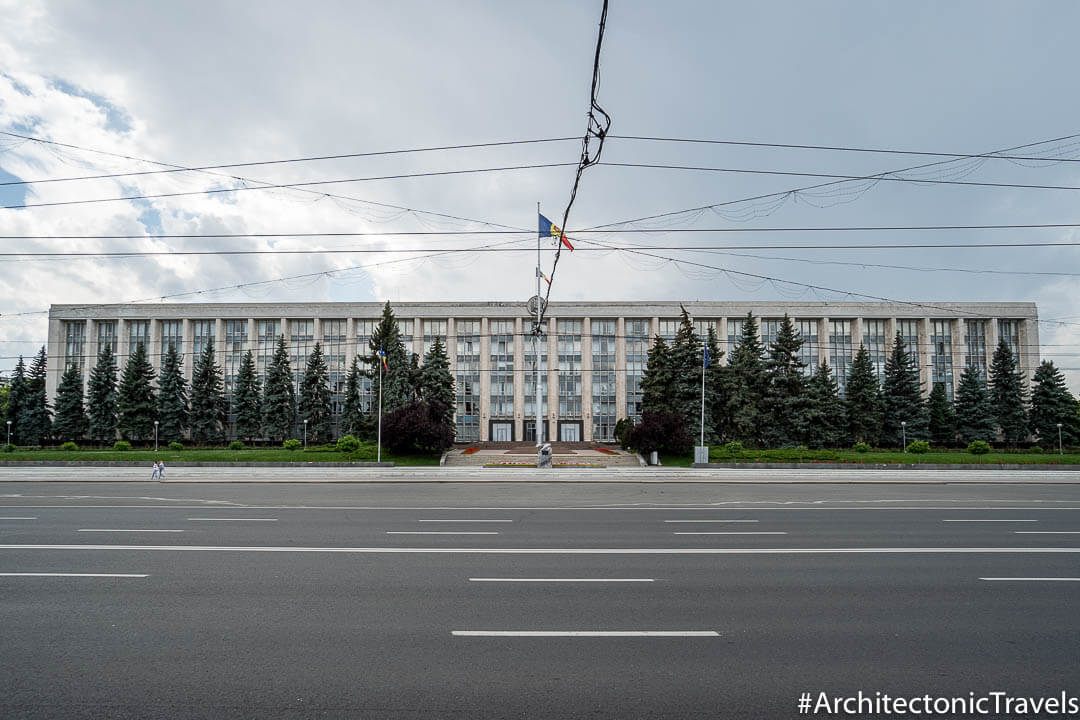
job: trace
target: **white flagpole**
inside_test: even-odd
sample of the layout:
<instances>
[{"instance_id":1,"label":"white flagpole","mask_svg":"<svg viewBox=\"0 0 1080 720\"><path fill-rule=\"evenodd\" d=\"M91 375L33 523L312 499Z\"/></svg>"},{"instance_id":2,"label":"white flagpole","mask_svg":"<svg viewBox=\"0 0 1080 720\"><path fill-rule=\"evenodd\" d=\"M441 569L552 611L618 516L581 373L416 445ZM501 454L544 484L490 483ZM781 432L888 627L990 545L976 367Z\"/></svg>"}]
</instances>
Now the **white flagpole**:
<instances>
[{"instance_id":1,"label":"white flagpole","mask_svg":"<svg viewBox=\"0 0 1080 720\"><path fill-rule=\"evenodd\" d=\"M536 378L535 398L536 408L535 432L538 457L536 466L540 468L540 451L543 443L542 438L543 427L542 422L540 353L539 343L540 339L541 309L542 304L541 295L540 275L541 271L541 250L540 237L538 231L537 243L536 290L537 303L536 316L536 323L533 340ZM538 219L540 212L540 204L538 201L537 206Z\"/></svg>"},{"instance_id":2,"label":"white flagpole","mask_svg":"<svg viewBox=\"0 0 1080 720\"><path fill-rule=\"evenodd\" d=\"M379 386L378 409L377 444L377 462L381 462L381 427L382 415L381 411L382 405L383 383L383 373L382 375L383 363L382 351L380 348L379 363Z\"/></svg>"},{"instance_id":3,"label":"white flagpole","mask_svg":"<svg viewBox=\"0 0 1080 720\"><path fill-rule=\"evenodd\" d=\"M707 350L707 346L703 345L702 383L701 396L701 437L700 446L704 447L704 420L705 398L705 370L706 368L705 361Z\"/></svg>"}]
</instances>

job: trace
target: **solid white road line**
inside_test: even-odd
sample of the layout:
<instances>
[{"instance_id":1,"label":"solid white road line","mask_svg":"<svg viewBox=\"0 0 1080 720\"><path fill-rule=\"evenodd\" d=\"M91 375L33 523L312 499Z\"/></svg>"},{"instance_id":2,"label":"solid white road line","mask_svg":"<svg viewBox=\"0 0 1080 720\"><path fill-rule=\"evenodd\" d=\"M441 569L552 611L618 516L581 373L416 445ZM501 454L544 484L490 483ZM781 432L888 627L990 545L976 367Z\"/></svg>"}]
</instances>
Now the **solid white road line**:
<instances>
[{"instance_id":1,"label":"solid white road line","mask_svg":"<svg viewBox=\"0 0 1080 720\"><path fill-rule=\"evenodd\" d=\"M0 517L0 520L11 521L24 521L37 520L39 517Z\"/></svg>"},{"instance_id":2,"label":"solid white road line","mask_svg":"<svg viewBox=\"0 0 1080 720\"><path fill-rule=\"evenodd\" d=\"M188 521L212 521L233 522L237 521L244 522L277 522L278 518L234 518L216 517L212 518L200 517L193 517L191 518L187 518Z\"/></svg>"},{"instance_id":3,"label":"solid white road line","mask_svg":"<svg viewBox=\"0 0 1080 720\"><path fill-rule=\"evenodd\" d=\"M708 519L704 520L664 520L663 523L741 523L756 523L760 521L756 520L741 519L737 520L727 520Z\"/></svg>"},{"instance_id":4,"label":"solid white road line","mask_svg":"<svg viewBox=\"0 0 1080 720\"><path fill-rule=\"evenodd\" d=\"M179 529L79 529L78 532L91 533L181 533L185 530Z\"/></svg>"},{"instance_id":5,"label":"solid white road line","mask_svg":"<svg viewBox=\"0 0 1080 720\"><path fill-rule=\"evenodd\" d=\"M979 579L985 581L1019 581L1042 582L1080 582L1080 577L980 577Z\"/></svg>"},{"instance_id":6,"label":"solid white road line","mask_svg":"<svg viewBox=\"0 0 1080 720\"><path fill-rule=\"evenodd\" d=\"M387 531L386 534L393 535L498 535L499 533L495 531Z\"/></svg>"},{"instance_id":7,"label":"solid white road line","mask_svg":"<svg viewBox=\"0 0 1080 720\"><path fill-rule=\"evenodd\" d=\"M504 519L419 519L415 522L430 523L512 523L514 520Z\"/></svg>"},{"instance_id":8,"label":"solid white road line","mask_svg":"<svg viewBox=\"0 0 1080 720\"><path fill-rule=\"evenodd\" d=\"M1053 534L1057 535L1064 534L1080 534L1080 531L1014 531L1015 534Z\"/></svg>"},{"instance_id":9,"label":"solid white road line","mask_svg":"<svg viewBox=\"0 0 1080 720\"><path fill-rule=\"evenodd\" d=\"M451 635L462 637L720 637L716 631L556 631L480 631L454 630Z\"/></svg>"},{"instance_id":10,"label":"solid white road line","mask_svg":"<svg viewBox=\"0 0 1080 720\"><path fill-rule=\"evenodd\" d=\"M1034 519L943 519L942 522L1014 522L1012 523L1021 522L1029 522L1033 523L1039 521Z\"/></svg>"},{"instance_id":11,"label":"solid white road line","mask_svg":"<svg viewBox=\"0 0 1080 720\"><path fill-rule=\"evenodd\" d=\"M866 506L828 505L826 501L731 501L711 504L663 505L635 506L631 505L573 506L336 506L292 505L248 505L230 506L228 510L289 510L374 511L401 510L431 512L436 511L619 511L702 511L706 510L752 512L793 511L955 511L962 510L985 511L1079 511L1080 506L1013 506L910 506L890 505ZM0 504L1 509L170 509L207 509L206 505L127 504L123 505L60 504L40 505L18 504L6 505ZM889 500L884 502L901 502Z\"/></svg>"},{"instance_id":12,"label":"solid white road line","mask_svg":"<svg viewBox=\"0 0 1080 720\"><path fill-rule=\"evenodd\" d=\"M672 535L786 535L788 532L772 531L749 531L741 532L737 531L725 532L718 531L714 532L706 531L700 531L698 532L673 532Z\"/></svg>"},{"instance_id":13,"label":"solid white road line","mask_svg":"<svg viewBox=\"0 0 1080 720\"><path fill-rule=\"evenodd\" d=\"M91 578L147 578L148 574L108 573L66 573L50 572L36 573L31 572L25 573L4 573L0 572L0 577L68 577Z\"/></svg>"},{"instance_id":14,"label":"solid white road line","mask_svg":"<svg viewBox=\"0 0 1080 720\"><path fill-rule=\"evenodd\" d=\"M1074 547L874 547L824 548L474 548L406 547L237 546L79 544L0 544L0 550L107 551L234 552L269 553L414 554L534 555L789 555L822 554L1080 554L1080 546Z\"/></svg>"},{"instance_id":15,"label":"solid white road line","mask_svg":"<svg viewBox=\"0 0 1080 720\"><path fill-rule=\"evenodd\" d=\"M655 580L651 578L487 578L482 577L478 578L469 578L469 582L509 582L532 583L591 583L598 582L605 583L609 582L620 583L651 583Z\"/></svg>"}]
</instances>

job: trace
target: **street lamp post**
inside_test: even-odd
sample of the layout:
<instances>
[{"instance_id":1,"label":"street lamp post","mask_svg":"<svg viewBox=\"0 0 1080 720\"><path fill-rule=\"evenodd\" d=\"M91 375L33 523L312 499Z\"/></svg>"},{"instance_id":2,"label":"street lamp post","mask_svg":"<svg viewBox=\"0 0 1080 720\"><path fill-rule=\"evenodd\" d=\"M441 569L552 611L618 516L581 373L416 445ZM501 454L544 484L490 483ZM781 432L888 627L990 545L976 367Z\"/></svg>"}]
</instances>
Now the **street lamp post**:
<instances>
[{"instance_id":1,"label":"street lamp post","mask_svg":"<svg viewBox=\"0 0 1080 720\"><path fill-rule=\"evenodd\" d=\"M154 432L155 448L155 452L159 451L158 450L158 431L159 421L155 419L154 424Z\"/></svg>"},{"instance_id":2,"label":"street lamp post","mask_svg":"<svg viewBox=\"0 0 1080 720\"><path fill-rule=\"evenodd\" d=\"M11 429L12 421L8 420L7 422L6 420L7 430L7 444L10 445L11 435Z\"/></svg>"},{"instance_id":3,"label":"street lamp post","mask_svg":"<svg viewBox=\"0 0 1080 720\"><path fill-rule=\"evenodd\" d=\"M906 452L907 445L906 440L906 421L901 422L902 427L903 445L903 452L907 453Z\"/></svg>"},{"instance_id":4,"label":"street lamp post","mask_svg":"<svg viewBox=\"0 0 1080 720\"><path fill-rule=\"evenodd\" d=\"M307 433L308 419L303 419L304 429L304 446L305 452L307 449Z\"/></svg>"},{"instance_id":5,"label":"street lamp post","mask_svg":"<svg viewBox=\"0 0 1080 720\"><path fill-rule=\"evenodd\" d=\"M1059 455L1063 455L1062 438L1062 423L1057 423L1056 426L1057 426L1059 443Z\"/></svg>"}]
</instances>

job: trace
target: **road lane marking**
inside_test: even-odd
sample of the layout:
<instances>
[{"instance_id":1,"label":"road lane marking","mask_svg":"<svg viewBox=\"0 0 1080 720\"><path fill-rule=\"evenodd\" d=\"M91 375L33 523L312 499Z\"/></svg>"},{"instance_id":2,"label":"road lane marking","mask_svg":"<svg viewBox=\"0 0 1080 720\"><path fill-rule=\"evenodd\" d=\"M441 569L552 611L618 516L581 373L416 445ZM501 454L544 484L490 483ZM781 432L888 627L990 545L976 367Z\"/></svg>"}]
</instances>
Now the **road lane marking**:
<instances>
[{"instance_id":1,"label":"road lane marking","mask_svg":"<svg viewBox=\"0 0 1080 720\"><path fill-rule=\"evenodd\" d=\"M482 631L454 630L451 635L461 637L720 637L716 631L584 631L579 630L565 631Z\"/></svg>"},{"instance_id":2,"label":"road lane marking","mask_svg":"<svg viewBox=\"0 0 1080 720\"><path fill-rule=\"evenodd\" d=\"M387 531L386 534L393 535L498 535L498 531Z\"/></svg>"},{"instance_id":3,"label":"road lane marking","mask_svg":"<svg viewBox=\"0 0 1080 720\"><path fill-rule=\"evenodd\" d=\"M79 529L78 532L89 533L181 533L185 530L177 529Z\"/></svg>"},{"instance_id":4,"label":"road lane marking","mask_svg":"<svg viewBox=\"0 0 1080 720\"><path fill-rule=\"evenodd\" d=\"M942 522L1021 522L1029 522L1033 523L1039 521L1034 519L943 519Z\"/></svg>"},{"instance_id":5,"label":"road lane marking","mask_svg":"<svg viewBox=\"0 0 1080 720\"><path fill-rule=\"evenodd\" d=\"M731 520L705 519L703 520L664 520L663 523L755 523L760 522L757 520L749 520L747 519Z\"/></svg>"},{"instance_id":6,"label":"road lane marking","mask_svg":"<svg viewBox=\"0 0 1080 720\"><path fill-rule=\"evenodd\" d=\"M1014 531L1015 534L1054 534L1058 535L1063 534L1080 534L1080 531Z\"/></svg>"},{"instance_id":7,"label":"road lane marking","mask_svg":"<svg viewBox=\"0 0 1080 720\"><path fill-rule=\"evenodd\" d=\"M980 577L979 579L985 581L1018 581L1041 582L1080 582L1080 577Z\"/></svg>"},{"instance_id":8,"label":"road lane marking","mask_svg":"<svg viewBox=\"0 0 1080 720\"><path fill-rule=\"evenodd\" d=\"M244 522L277 522L278 518L236 518L216 517L212 518L202 517L192 517L186 519L189 521L212 521L233 522L237 521Z\"/></svg>"},{"instance_id":9,"label":"road lane marking","mask_svg":"<svg viewBox=\"0 0 1080 720\"><path fill-rule=\"evenodd\" d=\"M469 582L510 582L533 583L581 583L604 582L629 583L651 583L655 580L651 578L487 578L482 577L478 578L469 578Z\"/></svg>"},{"instance_id":10,"label":"road lane marking","mask_svg":"<svg viewBox=\"0 0 1080 720\"><path fill-rule=\"evenodd\" d=\"M890 506L860 507L829 505L815 501L789 501L808 507L796 507L780 502L767 501L768 506L750 501L743 503L733 501L713 504L661 505L639 506L532 506L321 506L299 505L242 505L228 504L229 511L253 510L410 511L594 511L705 511L709 510L750 512L793 511L970 511L1080 511L1080 506ZM2 509L129 509L208 509L208 505L166 505L132 504L117 505L61 504L36 505L22 504L0 505ZM885 502L900 502L893 499Z\"/></svg>"},{"instance_id":11,"label":"road lane marking","mask_svg":"<svg viewBox=\"0 0 1080 720\"><path fill-rule=\"evenodd\" d=\"M68 577L91 578L147 578L148 574L110 573L75 573L45 572L38 573L30 572L21 573L17 572L7 573L0 572L0 577Z\"/></svg>"},{"instance_id":12,"label":"road lane marking","mask_svg":"<svg viewBox=\"0 0 1080 720\"><path fill-rule=\"evenodd\" d=\"M0 517L0 520L11 521L22 521L37 520L39 517Z\"/></svg>"},{"instance_id":13,"label":"road lane marking","mask_svg":"<svg viewBox=\"0 0 1080 720\"><path fill-rule=\"evenodd\" d=\"M412 554L541 555L760 555L847 554L1080 554L1080 547L860 547L838 548L480 548L400 547L237 546L79 544L0 544L0 550L105 551L230 552L271 553Z\"/></svg>"},{"instance_id":14,"label":"road lane marking","mask_svg":"<svg viewBox=\"0 0 1080 720\"><path fill-rule=\"evenodd\" d=\"M673 532L672 535L786 535L788 532L772 531L730 531L726 532L718 531L698 531L696 532Z\"/></svg>"},{"instance_id":15,"label":"road lane marking","mask_svg":"<svg viewBox=\"0 0 1080 720\"><path fill-rule=\"evenodd\" d=\"M504 519L419 519L415 522L428 523L512 523L514 520Z\"/></svg>"}]
</instances>

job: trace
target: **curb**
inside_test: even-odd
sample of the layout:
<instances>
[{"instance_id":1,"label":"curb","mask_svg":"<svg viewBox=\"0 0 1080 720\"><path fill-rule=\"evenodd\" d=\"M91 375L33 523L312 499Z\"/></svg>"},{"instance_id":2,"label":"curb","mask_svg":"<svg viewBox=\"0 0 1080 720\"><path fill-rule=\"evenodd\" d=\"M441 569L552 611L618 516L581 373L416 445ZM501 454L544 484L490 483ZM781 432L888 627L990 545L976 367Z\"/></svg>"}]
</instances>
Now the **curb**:
<instances>
[{"instance_id":1,"label":"curb","mask_svg":"<svg viewBox=\"0 0 1080 720\"><path fill-rule=\"evenodd\" d=\"M344 462L231 462L176 461L169 463L168 468L177 467L249 467L261 468L278 467L285 468L336 467L359 468L395 468L394 462L373 462L361 461L349 463ZM0 470L6 468L39 467L145 467L145 463L140 461L2 461L0 465Z\"/></svg>"},{"instance_id":2,"label":"curb","mask_svg":"<svg viewBox=\"0 0 1080 720\"><path fill-rule=\"evenodd\" d=\"M711 463L694 463L689 467L699 469L736 469L741 470L764 469L793 469L804 470L811 469L834 470L997 470L1020 470L1067 471L1076 472L1080 471L1080 465L1073 464L1065 465L1045 463L1032 463L1028 464L974 463L947 464L919 463L906 464L900 463L727 463Z\"/></svg>"}]
</instances>

